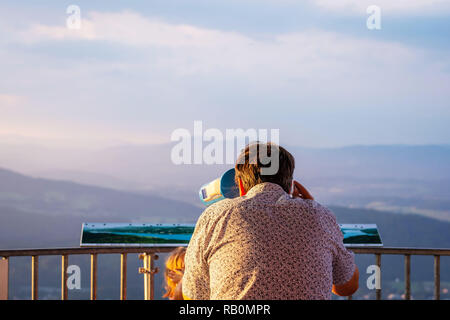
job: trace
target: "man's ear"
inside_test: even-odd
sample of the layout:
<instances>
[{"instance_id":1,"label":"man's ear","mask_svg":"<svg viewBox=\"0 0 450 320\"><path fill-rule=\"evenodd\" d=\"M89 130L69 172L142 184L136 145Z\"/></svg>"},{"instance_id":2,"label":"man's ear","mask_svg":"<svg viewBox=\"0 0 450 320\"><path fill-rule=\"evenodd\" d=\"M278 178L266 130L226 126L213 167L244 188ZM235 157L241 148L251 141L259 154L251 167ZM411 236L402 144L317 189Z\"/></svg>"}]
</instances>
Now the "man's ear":
<instances>
[{"instance_id":1,"label":"man's ear","mask_svg":"<svg viewBox=\"0 0 450 320\"><path fill-rule=\"evenodd\" d=\"M240 194L240 196L242 196L246 195L246 191L244 187L241 179L239 177L238 179L238 183Z\"/></svg>"}]
</instances>

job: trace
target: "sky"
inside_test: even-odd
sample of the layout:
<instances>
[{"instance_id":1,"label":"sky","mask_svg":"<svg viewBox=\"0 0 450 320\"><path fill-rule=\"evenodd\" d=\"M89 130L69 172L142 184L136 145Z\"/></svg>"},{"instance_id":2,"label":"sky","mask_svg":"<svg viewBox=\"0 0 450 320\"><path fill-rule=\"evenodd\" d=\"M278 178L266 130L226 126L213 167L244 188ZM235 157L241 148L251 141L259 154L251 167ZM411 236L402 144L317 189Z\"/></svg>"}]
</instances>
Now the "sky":
<instances>
[{"instance_id":1,"label":"sky","mask_svg":"<svg viewBox=\"0 0 450 320\"><path fill-rule=\"evenodd\" d=\"M193 131L194 120L202 120L204 128L231 129L280 129L280 143L311 147L335 147L359 144L450 144L450 1L440 0L304 0L232 0L220 1L194 0L130 1L0 1L0 138L25 137L36 141L75 145L147 144L168 142L173 131L181 127ZM81 27L73 30L67 27L67 9L71 4L80 7ZM381 29L369 30L367 26L369 4L380 7Z\"/></svg>"}]
</instances>

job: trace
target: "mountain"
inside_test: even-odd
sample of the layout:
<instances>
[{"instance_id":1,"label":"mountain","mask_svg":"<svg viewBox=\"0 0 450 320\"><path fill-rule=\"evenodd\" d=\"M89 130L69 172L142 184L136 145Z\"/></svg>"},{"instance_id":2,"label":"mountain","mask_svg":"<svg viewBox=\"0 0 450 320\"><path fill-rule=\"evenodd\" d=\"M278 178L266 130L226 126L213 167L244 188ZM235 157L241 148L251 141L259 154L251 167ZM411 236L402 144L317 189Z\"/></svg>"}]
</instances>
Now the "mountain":
<instances>
[{"instance_id":1,"label":"mountain","mask_svg":"<svg viewBox=\"0 0 450 320\"><path fill-rule=\"evenodd\" d=\"M387 146L353 146L337 148L306 148L294 146L286 146L296 159L295 178L307 186L319 201L326 204L404 213L412 213L450 221L450 200L448 196L450 188L450 146L446 145L410 146L406 145L391 145ZM92 149L45 147L34 144L2 144L0 139L0 166L31 175L45 178L71 180L79 183L158 196L188 202L195 206L198 202L197 191L201 185L212 180L232 166L232 164L209 164L175 165L171 159L171 152L174 144L146 145L122 145L114 147Z\"/></svg>"},{"instance_id":2,"label":"mountain","mask_svg":"<svg viewBox=\"0 0 450 320\"><path fill-rule=\"evenodd\" d=\"M81 222L137 222L141 221L150 222L195 222L201 212L200 208L178 201L165 199L158 196L140 194L78 184L72 182L33 178L7 170L0 169L0 243L2 248L23 246L30 247L43 246L78 245Z\"/></svg>"}]
</instances>

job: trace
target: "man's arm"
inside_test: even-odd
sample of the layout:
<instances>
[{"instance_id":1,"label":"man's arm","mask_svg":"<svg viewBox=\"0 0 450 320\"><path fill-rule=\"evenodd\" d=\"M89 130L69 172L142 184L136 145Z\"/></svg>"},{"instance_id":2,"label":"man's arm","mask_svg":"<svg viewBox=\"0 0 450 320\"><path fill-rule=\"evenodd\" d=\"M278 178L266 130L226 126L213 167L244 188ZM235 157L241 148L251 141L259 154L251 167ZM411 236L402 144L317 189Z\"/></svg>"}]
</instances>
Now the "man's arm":
<instances>
[{"instance_id":1,"label":"man's arm","mask_svg":"<svg viewBox=\"0 0 450 320\"><path fill-rule=\"evenodd\" d=\"M354 294L359 287L359 271L355 263L354 254L345 247L343 242L344 238L343 234L339 226L333 213L329 209L325 208L328 212L328 216L331 220L331 226L330 233L333 244L333 281L332 292L337 295L342 296L348 296Z\"/></svg>"},{"instance_id":2,"label":"man's arm","mask_svg":"<svg viewBox=\"0 0 450 320\"><path fill-rule=\"evenodd\" d=\"M204 249L207 245L207 241L205 239L208 232L208 222L209 220L205 212L199 218L185 254L185 268L181 287L180 287L182 296L184 300L205 300L209 299L209 268L203 256Z\"/></svg>"},{"instance_id":3,"label":"man's arm","mask_svg":"<svg viewBox=\"0 0 450 320\"><path fill-rule=\"evenodd\" d=\"M349 296L353 294L358 290L359 286L359 271L357 267L355 265L355 270L353 275L351 279L347 282L343 284L337 285L333 284L332 291L335 294L339 296Z\"/></svg>"}]
</instances>

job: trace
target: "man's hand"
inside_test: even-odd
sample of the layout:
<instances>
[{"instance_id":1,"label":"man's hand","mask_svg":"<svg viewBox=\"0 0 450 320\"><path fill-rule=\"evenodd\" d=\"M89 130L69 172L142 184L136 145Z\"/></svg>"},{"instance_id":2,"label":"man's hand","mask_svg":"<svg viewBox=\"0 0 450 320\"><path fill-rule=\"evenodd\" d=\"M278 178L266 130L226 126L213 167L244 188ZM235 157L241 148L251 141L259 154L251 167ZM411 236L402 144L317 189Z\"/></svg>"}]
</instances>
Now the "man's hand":
<instances>
[{"instance_id":1,"label":"man's hand","mask_svg":"<svg viewBox=\"0 0 450 320\"><path fill-rule=\"evenodd\" d=\"M297 181L294 180L294 186L292 194L293 199L294 198L299 198L313 200L315 199L313 197L304 186Z\"/></svg>"},{"instance_id":2,"label":"man's hand","mask_svg":"<svg viewBox=\"0 0 450 320\"><path fill-rule=\"evenodd\" d=\"M339 285L335 285L333 284L332 288L332 292L337 295L340 296L348 296L352 295L358 290L359 286L359 271L357 267L356 268L352 277L347 283Z\"/></svg>"}]
</instances>

